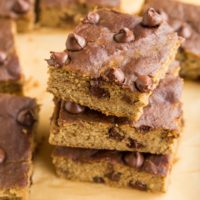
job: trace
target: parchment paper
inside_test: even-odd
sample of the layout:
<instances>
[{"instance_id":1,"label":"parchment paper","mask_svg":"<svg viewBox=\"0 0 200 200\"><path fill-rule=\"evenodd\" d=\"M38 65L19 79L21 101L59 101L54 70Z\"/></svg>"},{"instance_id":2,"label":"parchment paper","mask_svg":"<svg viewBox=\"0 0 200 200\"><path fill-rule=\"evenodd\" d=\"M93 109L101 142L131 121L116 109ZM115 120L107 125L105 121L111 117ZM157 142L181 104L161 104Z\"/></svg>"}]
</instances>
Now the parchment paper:
<instances>
[{"instance_id":1,"label":"parchment paper","mask_svg":"<svg viewBox=\"0 0 200 200\"><path fill-rule=\"evenodd\" d=\"M51 161L51 148L47 141L47 137L49 133L49 119L51 115L53 106L52 100L52 96L46 92L47 70L47 65L44 59L49 57L49 50L59 51L65 48L64 44L67 37L67 31L47 29L39 29L27 34L22 34L17 36L17 46L21 62L26 79L25 87L25 91L27 95L37 98L41 106L40 118L38 134L46 138L40 146L34 162L34 167L33 184L31 188L30 200L123 200L134 200L132 199L141 200L200 200L200 83L185 82L183 98L185 117L185 127L180 146L177 161L173 168L171 175L171 181L168 192L165 194L154 194L142 192L134 190L111 188L107 186L85 183L73 182L57 178L56 176ZM141 4L142 1L138 0L124 0L130 3L125 4L125 8L130 8L130 5L136 11ZM199 0L191 1L200 4ZM134 1L136 4L133 6Z\"/></svg>"}]
</instances>

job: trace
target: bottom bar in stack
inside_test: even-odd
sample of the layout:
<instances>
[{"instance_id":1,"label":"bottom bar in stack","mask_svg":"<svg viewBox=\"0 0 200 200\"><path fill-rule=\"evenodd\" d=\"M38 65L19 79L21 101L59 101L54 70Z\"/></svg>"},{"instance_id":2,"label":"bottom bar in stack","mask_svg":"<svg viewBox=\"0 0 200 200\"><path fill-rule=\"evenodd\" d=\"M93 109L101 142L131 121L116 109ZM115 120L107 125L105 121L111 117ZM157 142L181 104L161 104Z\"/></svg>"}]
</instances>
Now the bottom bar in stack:
<instances>
[{"instance_id":1,"label":"bottom bar in stack","mask_svg":"<svg viewBox=\"0 0 200 200\"><path fill-rule=\"evenodd\" d=\"M173 163L174 158L174 154L166 155L158 155L146 153L106 150L83 149L79 148L56 147L53 153L53 162L56 168L56 171L59 176L67 179L84 181L100 183L104 183L112 186L123 187L128 187L146 191L161 192L165 192L167 188L169 178L169 174Z\"/></svg>"}]
</instances>

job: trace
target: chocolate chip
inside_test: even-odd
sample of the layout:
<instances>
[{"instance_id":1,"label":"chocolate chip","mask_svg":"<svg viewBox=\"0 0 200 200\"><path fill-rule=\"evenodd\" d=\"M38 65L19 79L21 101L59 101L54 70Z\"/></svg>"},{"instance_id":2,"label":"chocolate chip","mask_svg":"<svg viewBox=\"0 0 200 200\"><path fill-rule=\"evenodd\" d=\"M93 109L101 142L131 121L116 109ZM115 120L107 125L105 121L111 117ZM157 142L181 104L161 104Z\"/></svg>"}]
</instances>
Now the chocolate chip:
<instances>
[{"instance_id":1,"label":"chocolate chip","mask_svg":"<svg viewBox=\"0 0 200 200\"><path fill-rule=\"evenodd\" d=\"M94 80L90 81L90 83L89 90L91 94L92 95L98 98L109 98L110 96L109 92L105 89L100 87L101 84L99 80Z\"/></svg>"},{"instance_id":2,"label":"chocolate chip","mask_svg":"<svg viewBox=\"0 0 200 200\"><path fill-rule=\"evenodd\" d=\"M35 120L34 116L32 111L28 109L27 109L20 111L17 116L17 122L24 126L29 127L30 127L34 124Z\"/></svg>"},{"instance_id":3,"label":"chocolate chip","mask_svg":"<svg viewBox=\"0 0 200 200\"><path fill-rule=\"evenodd\" d=\"M67 50L72 51L79 51L83 49L86 45L86 40L82 37L74 33L70 33L68 36L66 43L66 46Z\"/></svg>"},{"instance_id":4,"label":"chocolate chip","mask_svg":"<svg viewBox=\"0 0 200 200\"><path fill-rule=\"evenodd\" d=\"M5 151L1 148L0 149L0 164L1 164L5 161L6 155Z\"/></svg>"},{"instance_id":5,"label":"chocolate chip","mask_svg":"<svg viewBox=\"0 0 200 200\"><path fill-rule=\"evenodd\" d=\"M134 182L136 181L130 181L129 184L129 186L135 189L137 189L143 191L147 191L148 189L147 185L139 181Z\"/></svg>"},{"instance_id":6,"label":"chocolate chip","mask_svg":"<svg viewBox=\"0 0 200 200\"><path fill-rule=\"evenodd\" d=\"M124 136L120 134L118 128L116 127L112 127L111 129L110 127L108 134L110 136L108 137L117 141L122 141L124 138Z\"/></svg>"},{"instance_id":7,"label":"chocolate chip","mask_svg":"<svg viewBox=\"0 0 200 200\"><path fill-rule=\"evenodd\" d=\"M15 1L14 5L13 3L12 11L16 13L17 14L23 14L27 13L30 9L30 2L26 0L19 0Z\"/></svg>"},{"instance_id":8,"label":"chocolate chip","mask_svg":"<svg viewBox=\"0 0 200 200\"><path fill-rule=\"evenodd\" d=\"M119 43L126 43L131 42L135 40L135 37L133 33L130 29L126 28L122 28L119 32L114 35L114 40Z\"/></svg>"},{"instance_id":9,"label":"chocolate chip","mask_svg":"<svg viewBox=\"0 0 200 200\"><path fill-rule=\"evenodd\" d=\"M143 164L144 160L144 155L143 157L142 153L136 152L129 152L125 154L124 159L125 164L131 167L139 169Z\"/></svg>"},{"instance_id":10,"label":"chocolate chip","mask_svg":"<svg viewBox=\"0 0 200 200\"><path fill-rule=\"evenodd\" d=\"M98 13L96 12L89 12L86 18L86 20L85 18L83 22L86 23L95 24L99 23L100 19L100 17Z\"/></svg>"},{"instance_id":11,"label":"chocolate chip","mask_svg":"<svg viewBox=\"0 0 200 200\"><path fill-rule=\"evenodd\" d=\"M50 51L51 55L50 59L48 59L46 60L49 66L53 66L57 68L63 67L65 65L69 64L70 60L69 56L67 52L51 52Z\"/></svg>"},{"instance_id":12,"label":"chocolate chip","mask_svg":"<svg viewBox=\"0 0 200 200\"><path fill-rule=\"evenodd\" d=\"M152 127L144 125L142 125L138 128L139 132L144 133L146 133L152 130Z\"/></svg>"},{"instance_id":13,"label":"chocolate chip","mask_svg":"<svg viewBox=\"0 0 200 200\"><path fill-rule=\"evenodd\" d=\"M104 179L102 177L96 176L94 177L93 178L93 182L98 183L105 183Z\"/></svg>"},{"instance_id":14,"label":"chocolate chip","mask_svg":"<svg viewBox=\"0 0 200 200\"><path fill-rule=\"evenodd\" d=\"M130 138L129 139L129 143L126 145L130 148L135 148L133 149L143 148L144 146L144 145L137 142L137 141Z\"/></svg>"},{"instance_id":15,"label":"chocolate chip","mask_svg":"<svg viewBox=\"0 0 200 200\"><path fill-rule=\"evenodd\" d=\"M71 102L66 102L64 106L65 110L70 113L73 114L79 114L85 111L85 107L82 106L78 104Z\"/></svg>"},{"instance_id":16,"label":"chocolate chip","mask_svg":"<svg viewBox=\"0 0 200 200\"><path fill-rule=\"evenodd\" d=\"M148 76L144 75L140 75L140 77L139 75L135 83L135 86L138 91L143 93L148 92L150 92L151 91L153 86L153 82L151 78Z\"/></svg>"},{"instance_id":17,"label":"chocolate chip","mask_svg":"<svg viewBox=\"0 0 200 200\"><path fill-rule=\"evenodd\" d=\"M118 172L115 172L113 171L105 175L106 177L112 181L117 182L120 180L122 173Z\"/></svg>"},{"instance_id":18,"label":"chocolate chip","mask_svg":"<svg viewBox=\"0 0 200 200\"><path fill-rule=\"evenodd\" d=\"M148 27L154 27L158 26L163 22L163 18L162 15L157 12L156 11L154 8L149 8L144 14L143 16L142 25Z\"/></svg>"},{"instance_id":19,"label":"chocolate chip","mask_svg":"<svg viewBox=\"0 0 200 200\"><path fill-rule=\"evenodd\" d=\"M124 94L122 98L122 100L131 105L133 105L138 101L135 100L131 97L125 94Z\"/></svg>"},{"instance_id":20,"label":"chocolate chip","mask_svg":"<svg viewBox=\"0 0 200 200\"><path fill-rule=\"evenodd\" d=\"M123 83L125 79L125 77L123 71L119 68L117 68L113 69L115 68L111 68L109 69L104 73L103 78L108 81L114 81L118 83Z\"/></svg>"},{"instance_id":21,"label":"chocolate chip","mask_svg":"<svg viewBox=\"0 0 200 200\"><path fill-rule=\"evenodd\" d=\"M6 53L2 51L0 51L0 65L3 65L4 64L7 57Z\"/></svg>"},{"instance_id":22,"label":"chocolate chip","mask_svg":"<svg viewBox=\"0 0 200 200\"><path fill-rule=\"evenodd\" d=\"M179 28L178 33L178 34L186 39L190 38L192 33L190 27L187 25L183 25Z\"/></svg>"}]
</instances>

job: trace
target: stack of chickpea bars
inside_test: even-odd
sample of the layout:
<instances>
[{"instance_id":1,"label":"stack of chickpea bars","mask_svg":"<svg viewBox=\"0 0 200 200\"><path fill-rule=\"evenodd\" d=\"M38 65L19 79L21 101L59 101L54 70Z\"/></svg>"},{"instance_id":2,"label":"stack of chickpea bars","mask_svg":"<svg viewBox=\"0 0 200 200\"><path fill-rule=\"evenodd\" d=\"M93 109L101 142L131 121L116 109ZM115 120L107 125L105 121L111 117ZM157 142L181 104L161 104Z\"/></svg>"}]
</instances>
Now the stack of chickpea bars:
<instances>
[{"instance_id":1,"label":"stack of chickpea bars","mask_svg":"<svg viewBox=\"0 0 200 200\"><path fill-rule=\"evenodd\" d=\"M182 81L179 76L179 64L175 59L177 51L182 41L166 22L164 14L156 12L152 7L145 12L143 18L106 9L102 9L89 13L68 37L66 43L66 50L59 52L51 52L51 57L47 60L49 67L48 91L55 95L55 109L52 117L49 142L55 147L52 157L58 175L67 179L103 183L113 186L134 188L146 191L166 191L170 171L172 166L183 124L183 117L181 100L182 88Z\"/></svg>"}]
</instances>

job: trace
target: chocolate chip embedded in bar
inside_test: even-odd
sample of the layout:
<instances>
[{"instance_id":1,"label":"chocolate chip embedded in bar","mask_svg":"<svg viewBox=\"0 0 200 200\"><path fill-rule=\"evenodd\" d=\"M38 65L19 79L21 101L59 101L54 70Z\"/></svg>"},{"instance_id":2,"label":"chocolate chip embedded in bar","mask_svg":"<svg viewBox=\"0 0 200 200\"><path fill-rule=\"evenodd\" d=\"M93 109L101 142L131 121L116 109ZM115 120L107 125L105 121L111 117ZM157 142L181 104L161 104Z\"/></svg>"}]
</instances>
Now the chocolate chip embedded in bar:
<instances>
[{"instance_id":1,"label":"chocolate chip embedded in bar","mask_svg":"<svg viewBox=\"0 0 200 200\"><path fill-rule=\"evenodd\" d=\"M17 96L2 94L0 96L0 124L1 128L0 137L0 199L13 199L13 195L17 199L23 199L27 198L29 192L30 180L32 172L32 156L34 145L34 129L37 118L38 107L34 99L26 97Z\"/></svg>"},{"instance_id":2,"label":"chocolate chip embedded in bar","mask_svg":"<svg viewBox=\"0 0 200 200\"><path fill-rule=\"evenodd\" d=\"M87 149L74 148L62 147L56 147L52 155L54 164L58 175L65 178L75 180L85 181L99 183L104 183L112 186L133 188L138 189L143 191L162 192L166 191L168 182L169 174L171 167L173 163L173 159L171 155L157 155L134 152L101 150Z\"/></svg>"},{"instance_id":3,"label":"chocolate chip embedded in bar","mask_svg":"<svg viewBox=\"0 0 200 200\"><path fill-rule=\"evenodd\" d=\"M91 110L87 108L71 102L57 102L51 124L49 142L53 145L62 146L88 148L101 149L114 149L122 151L135 151L148 152L156 154L164 154L172 152L175 144L182 131L182 120L183 116L182 112L181 97L183 84L181 79L175 76L170 72L154 91L152 95L149 99L149 105L144 108L143 114L137 122L133 122L125 118L108 117L96 111ZM177 71L176 67L173 71Z\"/></svg>"},{"instance_id":4,"label":"chocolate chip embedded in bar","mask_svg":"<svg viewBox=\"0 0 200 200\"><path fill-rule=\"evenodd\" d=\"M14 32L14 25L11 21L11 20L4 19L0 19L0 25L1 29L0 34L0 92L3 93L18 93L18 94L22 92L22 78L20 65L18 57L15 49Z\"/></svg>"},{"instance_id":5,"label":"chocolate chip embedded in bar","mask_svg":"<svg viewBox=\"0 0 200 200\"><path fill-rule=\"evenodd\" d=\"M88 12L91 12L88 16L86 20L90 23L94 24L98 23L99 19L98 15L97 15L93 12L92 11L97 8L105 8L120 9L122 0L40 0L40 24L43 26L58 27L62 27L71 26L80 22L81 19L85 17Z\"/></svg>"},{"instance_id":6,"label":"chocolate chip embedded in bar","mask_svg":"<svg viewBox=\"0 0 200 200\"><path fill-rule=\"evenodd\" d=\"M34 24L35 20L35 16L34 11L35 0L1 0L0 3L0 18L4 18L13 19L16 21L17 25L17 30L20 32L25 32L30 30L33 29Z\"/></svg>"},{"instance_id":7,"label":"chocolate chip embedded in bar","mask_svg":"<svg viewBox=\"0 0 200 200\"><path fill-rule=\"evenodd\" d=\"M159 82L166 74L180 44L182 40L172 30L164 20L156 24L156 26L151 24L147 25L142 18L105 9L96 11L96 17L98 14L99 22L96 24L87 22L87 20L83 20L82 24L78 25L73 33L70 33L66 42L66 51L51 53L51 57L47 61L49 65L49 72L48 91L52 93L58 98L65 100L70 100L81 105L86 106L92 109L97 110L107 115L113 115L119 117L127 117L133 120L137 120L141 116L143 108L148 104L148 98ZM151 18L155 16L145 16ZM163 17L156 13L161 18Z\"/></svg>"},{"instance_id":8,"label":"chocolate chip embedded in bar","mask_svg":"<svg viewBox=\"0 0 200 200\"><path fill-rule=\"evenodd\" d=\"M167 0L163 1L157 0L146 0L143 8L142 14L147 9L151 7L155 8L159 12L164 15L168 22L179 35L185 38L185 42L182 45L179 52L177 57L181 64L181 76L192 79L200 79L200 26L199 22L200 10L200 6L196 5L188 4L172 0Z\"/></svg>"}]
</instances>

